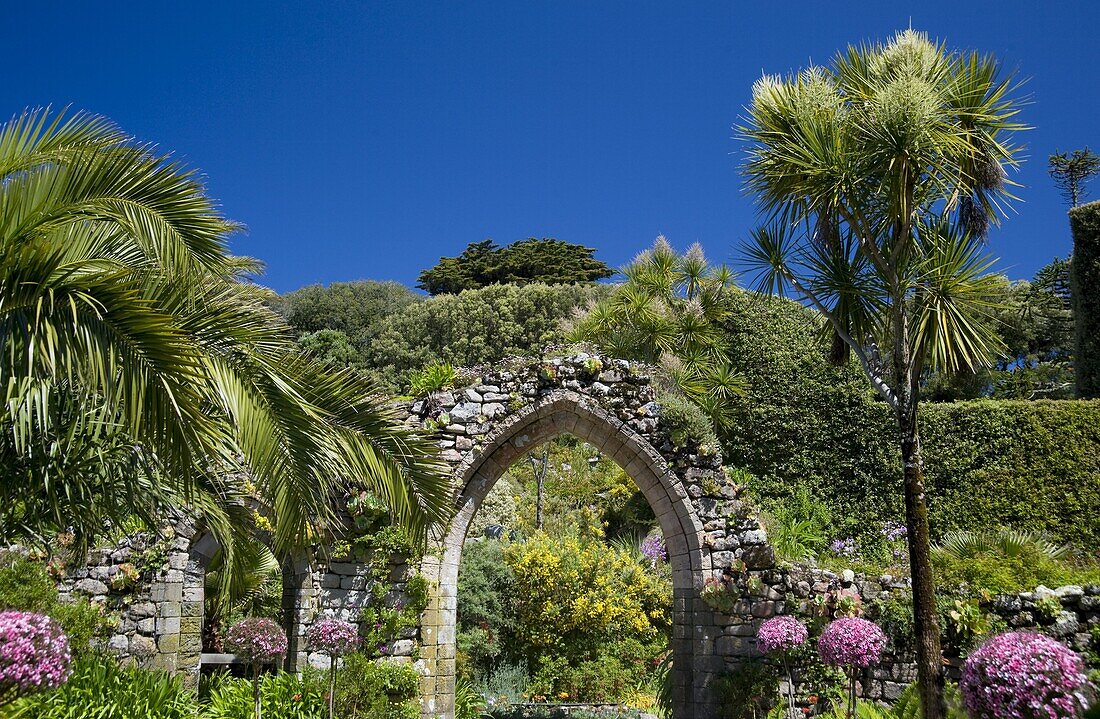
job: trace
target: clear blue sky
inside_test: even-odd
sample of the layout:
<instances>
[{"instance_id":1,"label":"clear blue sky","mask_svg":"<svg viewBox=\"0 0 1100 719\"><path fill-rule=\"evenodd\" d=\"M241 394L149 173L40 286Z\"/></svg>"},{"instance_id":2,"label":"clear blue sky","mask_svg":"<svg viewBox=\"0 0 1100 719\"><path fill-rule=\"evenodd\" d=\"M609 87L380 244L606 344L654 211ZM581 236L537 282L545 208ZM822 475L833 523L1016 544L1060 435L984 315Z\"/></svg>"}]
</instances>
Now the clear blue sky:
<instances>
[{"instance_id":1,"label":"clear blue sky","mask_svg":"<svg viewBox=\"0 0 1100 719\"><path fill-rule=\"evenodd\" d=\"M714 260L731 260L754 221L753 203L741 193L740 147L732 131L756 77L825 61L847 43L882 38L911 24L954 45L994 52L1028 79L1028 154L1016 213L990 235L991 248L1012 277L1023 277L1071 247L1064 204L1046 177L1046 156L1057 148L1100 147L1100 2L981 1L783 3L575 2L423 3L411 2L121 2L0 0L0 32L7 60L0 88L0 110L6 118L29 105L68 105L108 115L141 139L155 141L204 171L226 214L250 227L232 242L234 251L260 258L269 266L263 282L282 292L315 282L371 278L414 282L418 271L484 237L506 242L529 236L552 236L597 247L599 258L619 267L662 232L679 248L699 240Z\"/></svg>"}]
</instances>

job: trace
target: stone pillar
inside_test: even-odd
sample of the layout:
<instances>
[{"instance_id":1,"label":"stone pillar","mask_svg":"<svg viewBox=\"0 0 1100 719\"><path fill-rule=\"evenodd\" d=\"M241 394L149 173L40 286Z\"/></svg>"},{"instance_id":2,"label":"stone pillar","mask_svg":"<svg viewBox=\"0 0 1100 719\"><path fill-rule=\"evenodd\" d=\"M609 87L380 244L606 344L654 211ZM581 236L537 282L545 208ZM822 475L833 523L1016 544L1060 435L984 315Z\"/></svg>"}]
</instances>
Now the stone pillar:
<instances>
[{"instance_id":1,"label":"stone pillar","mask_svg":"<svg viewBox=\"0 0 1100 719\"><path fill-rule=\"evenodd\" d=\"M285 629L288 641L288 649L284 662L284 669L289 672L298 672L308 665L308 650L306 634L316 612L313 576L310 560L307 555L301 554L284 560L282 570L283 593L282 602Z\"/></svg>"}]
</instances>

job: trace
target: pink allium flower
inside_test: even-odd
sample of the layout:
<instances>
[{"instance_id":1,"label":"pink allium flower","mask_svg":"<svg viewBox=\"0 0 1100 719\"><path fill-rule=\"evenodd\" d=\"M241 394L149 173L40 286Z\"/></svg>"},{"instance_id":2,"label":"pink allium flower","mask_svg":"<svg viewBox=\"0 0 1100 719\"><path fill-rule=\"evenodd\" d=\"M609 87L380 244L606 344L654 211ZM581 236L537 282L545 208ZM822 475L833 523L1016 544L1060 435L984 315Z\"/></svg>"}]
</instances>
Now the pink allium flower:
<instances>
[{"instance_id":1,"label":"pink allium flower","mask_svg":"<svg viewBox=\"0 0 1100 719\"><path fill-rule=\"evenodd\" d=\"M262 664L274 662L288 651L288 643L285 633L281 626L272 619L264 618L250 618L237 623L228 629L225 642L227 649L243 658L250 664Z\"/></svg>"},{"instance_id":2,"label":"pink allium flower","mask_svg":"<svg viewBox=\"0 0 1100 719\"><path fill-rule=\"evenodd\" d=\"M1088 686L1084 665L1080 656L1052 638L1032 632L1011 632L992 637L968 656L963 669L960 685L967 712L972 719L1065 719L1079 716L1086 707L1084 693Z\"/></svg>"},{"instance_id":3,"label":"pink allium flower","mask_svg":"<svg viewBox=\"0 0 1100 719\"><path fill-rule=\"evenodd\" d=\"M352 623L332 618L328 618L319 621L312 625L308 631L307 636L310 646L314 649L334 657L342 656L355 650L361 642L356 625Z\"/></svg>"},{"instance_id":4,"label":"pink allium flower","mask_svg":"<svg viewBox=\"0 0 1100 719\"><path fill-rule=\"evenodd\" d=\"M790 651L804 645L808 638L808 632L804 624L792 616L778 616L762 622L757 633L757 645L760 650L767 654Z\"/></svg>"},{"instance_id":5,"label":"pink allium flower","mask_svg":"<svg viewBox=\"0 0 1100 719\"><path fill-rule=\"evenodd\" d=\"M58 687L69 678L71 657L68 639L58 624L47 616L30 612L6 611L0 613L0 706L19 697Z\"/></svg>"},{"instance_id":6,"label":"pink allium flower","mask_svg":"<svg viewBox=\"0 0 1100 719\"><path fill-rule=\"evenodd\" d=\"M886 643L886 637L883 631L874 623L864 619L852 617L846 617L831 622L824 628L818 642L818 648L822 661L828 665L864 668L878 663Z\"/></svg>"}]
</instances>

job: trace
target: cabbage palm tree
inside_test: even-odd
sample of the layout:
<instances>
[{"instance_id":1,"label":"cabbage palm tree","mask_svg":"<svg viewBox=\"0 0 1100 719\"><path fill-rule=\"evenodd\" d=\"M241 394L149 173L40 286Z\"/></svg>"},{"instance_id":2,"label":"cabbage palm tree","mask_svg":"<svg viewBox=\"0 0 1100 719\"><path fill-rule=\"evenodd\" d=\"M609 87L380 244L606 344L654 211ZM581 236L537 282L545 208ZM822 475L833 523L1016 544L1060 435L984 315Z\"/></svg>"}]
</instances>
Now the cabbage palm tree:
<instances>
[{"instance_id":1,"label":"cabbage palm tree","mask_svg":"<svg viewBox=\"0 0 1100 719\"><path fill-rule=\"evenodd\" d=\"M449 488L431 443L407 430L371 386L349 371L335 371L301 355L287 328L266 305L270 293L244 279L259 263L229 254L226 239L239 226L225 219L206 195L198 175L147 145L139 144L104 118L80 113L68 115L28 110L0 127L0 382L5 392L0 418L0 541L70 529L86 536L133 515L151 519L168 504L199 511L228 550L234 536L249 531L258 501L273 523L272 543L278 554L308 542L332 514L332 498L342 482L363 483L388 501L395 518L420 535L449 511Z\"/></svg>"},{"instance_id":2,"label":"cabbage palm tree","mask_svg":"<svg viewBox=\"0 0 1100 719\"><path fill-rule=\"evenodd\" d=\"M1018 111L1011 80L1002 77L997 61L990 56L952 51L911 29L885 43L848 48L827 67L814 67L787 78L766 77L756 83L742 134L750 143L744 174L771 226L755 232L748 246L749 261L759 269L757 289L777 293L792 292L821 312L833 341L833 359L840 362L853 353L876 391L894 412L904 470L904 487L922 703L925 719L943 716L943 674L930 555L928 518L918 421L921 373L960 370L988 363L1000 346L990 318L996 281L986 273L991 263L982 256L986 231L1009 196L1004 168L1016 165L1018 149L1005 136L1021 127L1014 118Z\"/></svg>"}]
</instances>

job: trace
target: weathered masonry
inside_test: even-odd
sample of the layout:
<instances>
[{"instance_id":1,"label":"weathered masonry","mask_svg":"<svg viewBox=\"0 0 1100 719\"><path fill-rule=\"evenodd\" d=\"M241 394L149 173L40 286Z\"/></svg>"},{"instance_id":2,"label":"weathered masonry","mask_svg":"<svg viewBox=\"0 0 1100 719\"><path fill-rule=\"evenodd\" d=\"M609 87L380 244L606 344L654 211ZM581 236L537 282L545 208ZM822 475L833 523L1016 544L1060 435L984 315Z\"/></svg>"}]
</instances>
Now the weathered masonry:
<instances>
[{"instance_id":1,"label":"weathered masonry","mask_svg":"<svg viewBox=\"0 0 1100 719\"><path fill-rule=\"evenodd\" d=\"M524 363L488 372L462 391L438 394L411 407L415 418L430 418L440 426L443 455L453 468L458 512L442 537L439 553L426 559L422 570L435 588L421 628L421 656L424 667L424 716L453 716L456 588L462 549L470 523L488 492L515 461L541 444L566 433L592 444L629 474L653 508L668 548L673 577L673 650L675 717L685 719L714 715L707 685L714 674L725 669L723 654L733 654L740 644L726 641L722 621L699 595L706 581L734 567L770 568L774 556L757 522L742 517L736 489L727 483L716 447L674 448L662 425L651 369L627 361L583 355Z\"/></svg>"},{"instance_id":2,"label":"weathered masonry","mask_svg":"<svg viewBox=\"0 0 1100 719\"><path fill-rule=\"evenodd\" d=\"M754 635L761 619L777 614L834 615L854 596L869 600L886 592L905 591L904 583L794 566L778 567L764 531L725 472L719 450L690 442L674 447L657 402L656 374L647 366L606 357L580 354L564 357L515 359L484 372L466 388L438 393L403 407L407 423L436 430L442 456L452 471L456 513L448 526L438 528L421 566L389 566L385 572L351 560L325 562L319 555L288 559L283 566L283 608L290 645L284 668L294 671L311 662L327 667L327 658L309 653L304 638L309 625L325 615L356 621L380 575L387 595L399 600L410 576L418 572L430 581L429 602L419 625L388 647L389 660L413 664L422 676L423 718L453 719L457 575L464 541L479 506L498 479L524 454L559 435L570 434L593 445L627 471L652 506L667 544L673 575L674 719L706 719L718 715L710 685L717 675L758 654ZM61 583L62 592L88 594L118 610L122 619L108 647L121 656L180 672L194 682L201 664L205 569L217 548L211 539L183 520L162 544L163 562L152 583L116 590L119 568L147 549L145 537L132 538L124 546L94 551L88 565L74 569ZM1048 594L1059 599L1061 611L1047 631L1075 646L1089 641L1088 626L1100 622L1100 587L1065 587ZM870 699L893 699L916 674L911 658L887 656L879 667L863 672L860 693ZM990 608L1016 627L1030 625L1038 592L996 599Z\"/></svg>"}]
</instances>

